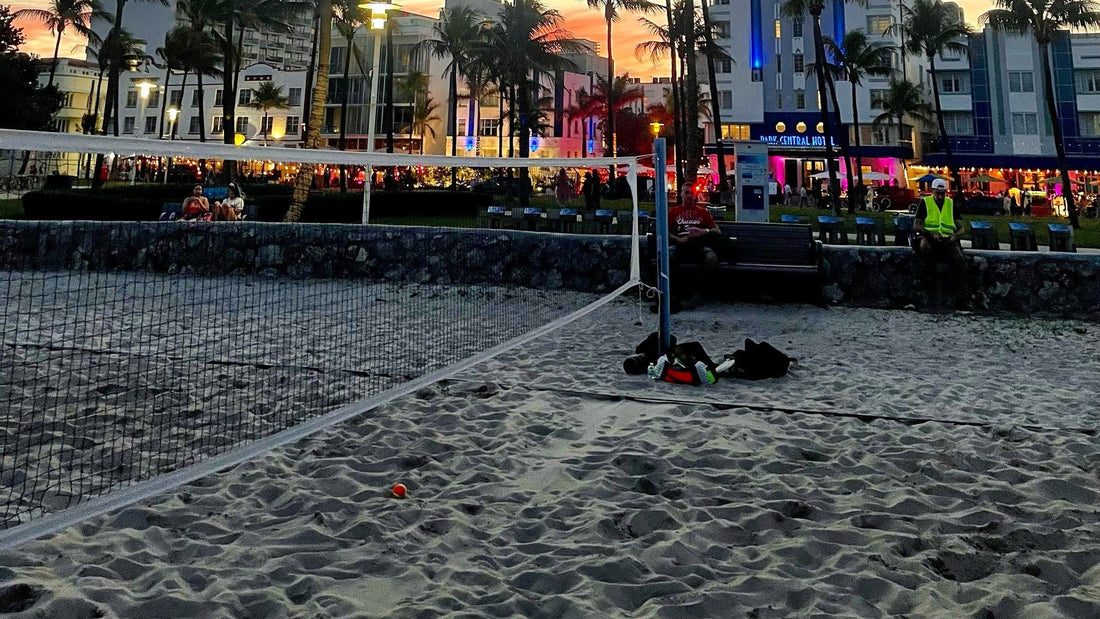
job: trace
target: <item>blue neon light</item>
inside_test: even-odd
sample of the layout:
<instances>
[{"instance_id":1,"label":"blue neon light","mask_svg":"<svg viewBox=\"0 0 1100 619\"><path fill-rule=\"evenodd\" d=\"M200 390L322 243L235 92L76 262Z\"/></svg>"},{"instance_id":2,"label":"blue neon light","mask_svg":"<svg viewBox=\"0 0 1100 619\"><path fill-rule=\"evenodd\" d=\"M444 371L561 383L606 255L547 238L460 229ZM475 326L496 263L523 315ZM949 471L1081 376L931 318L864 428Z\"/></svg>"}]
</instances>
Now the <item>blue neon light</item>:
<instances>
[{"instance_id":1,"label":"blue neon light","mask_svg":"<svg viewBox=\"0 0 1100 619\"><path fill-rule=\"evenodd\" d=\"M845 21L845 0L833 0L833 7L834 37L834 41L838 42L842 41L846 32Z\"/></svg>"},{"instance_id":2,"label":"blue neon light","mask_svg":"<svg viewBox=\"0 0 1100 619\"><path fill-rule=\"evenodd\" d=\"M751 35L751 67L754 69L759 69L763 67L764 59L762 28L761 0L751 0L750 7Z\"/></svg>"}]
</instances>

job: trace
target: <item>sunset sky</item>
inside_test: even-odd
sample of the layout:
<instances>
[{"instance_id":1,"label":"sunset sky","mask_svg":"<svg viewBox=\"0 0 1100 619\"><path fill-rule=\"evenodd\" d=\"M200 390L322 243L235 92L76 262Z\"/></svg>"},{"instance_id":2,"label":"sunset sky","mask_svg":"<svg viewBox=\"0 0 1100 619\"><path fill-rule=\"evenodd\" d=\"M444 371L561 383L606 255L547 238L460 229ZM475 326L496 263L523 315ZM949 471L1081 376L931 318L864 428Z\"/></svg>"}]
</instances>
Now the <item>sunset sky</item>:
<instances>
[{"instance_id":1,"label":"sunset sky","mask_svg":"<svg viewBox=\"0 0 1100 619\"><path fill-rule=\"evenodd\" d=\"M647 60L639 61L634 57L634 46L651 38L638 24L636 15L627 14L613 25L613 42L617 73L627 72L648 82L651 76L669 75L665 63L655 68ZM577 37L597 41L602 52L606 41L606 26L600 10L589 8L584 0L545 0L546 5L559 11L565 19L566 28ZM45 57L52 57L55 36L39 23L26 20L17 20L16 25L24 29L27 40L23 50ZM435 17L444 3L440 0L409 0L405 2L398 1L404 10ZM66 34L61 43L60 56L85 58L82 39ZM978 15L990 7L990 0L960 0L959 4L964 7L968 23L975 24ZM48 6L48 0L23 0L11 3L13 12L19 8ZM653 20L660 23L664 21L662 16L651 16ZM108 0L108 10L112 9L114 3Z\"/></svg>"}]
</instances>

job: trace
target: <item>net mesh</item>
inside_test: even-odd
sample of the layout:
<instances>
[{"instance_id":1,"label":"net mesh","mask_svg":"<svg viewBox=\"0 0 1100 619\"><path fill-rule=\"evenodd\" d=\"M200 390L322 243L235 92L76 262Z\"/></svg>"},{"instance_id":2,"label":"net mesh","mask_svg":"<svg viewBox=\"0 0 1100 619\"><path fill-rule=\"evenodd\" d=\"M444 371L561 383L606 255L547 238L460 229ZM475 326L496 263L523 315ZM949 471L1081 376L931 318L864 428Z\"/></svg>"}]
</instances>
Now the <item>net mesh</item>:
<instances>
[{"instance_id":1,"label":"net mesh","mask_svg":"<svg viewBox=\"0 0 1100 619\"><path fill-rule=\"evenodd\" d=\"M613 217L606 227L567 230L576 234L540 234L547 212L512 215L517 206L496 215L487 208L465 216L469 228L266 224L251 222L8 222L0 226L0 529L7 529L232 450L474 356L589 305L625 283L637 280L636 216L625 227ZM535 193L525 202L534 209L556 198ZM492 177L486 166L462 170L468 178ZM491 203L511 198L500 188L487 191ZM409 169L440 162L394 159ZM352 153L307 152L318 160ZM53 137L27 136L28 148ZM583 207L570 221L584 225ZM616 241L600 234L630 232ZM284 152L300 161L305 150ZM402 199L415 202L415 187Z\"/></svg>"}]
</instances>

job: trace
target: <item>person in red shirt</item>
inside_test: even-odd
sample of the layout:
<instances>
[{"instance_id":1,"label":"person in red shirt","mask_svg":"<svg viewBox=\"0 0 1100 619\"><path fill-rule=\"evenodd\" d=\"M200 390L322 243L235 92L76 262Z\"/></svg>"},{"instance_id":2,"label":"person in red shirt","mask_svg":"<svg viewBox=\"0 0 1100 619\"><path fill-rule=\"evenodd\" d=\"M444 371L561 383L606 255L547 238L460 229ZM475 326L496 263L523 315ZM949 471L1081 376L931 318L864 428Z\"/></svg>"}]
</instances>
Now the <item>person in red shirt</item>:
<instances>
[{"instance_id":1,"label":"person in red shirt","mask_svg":"<svg viewBox=\"0 0 1100 619\"><path fill-rule=\"evenodd\" d=\"M696 196L691 186L684 186L681 196L681 205L670 208L668 216L670 243L675 249L670 254L680 285L681 294L674 294L672 306L680 305L674 301L690 306L695 305L703 285L722 259L732 257L732 242L720 230L711 214L698 204Z\"/></svg>"}]
</instances>

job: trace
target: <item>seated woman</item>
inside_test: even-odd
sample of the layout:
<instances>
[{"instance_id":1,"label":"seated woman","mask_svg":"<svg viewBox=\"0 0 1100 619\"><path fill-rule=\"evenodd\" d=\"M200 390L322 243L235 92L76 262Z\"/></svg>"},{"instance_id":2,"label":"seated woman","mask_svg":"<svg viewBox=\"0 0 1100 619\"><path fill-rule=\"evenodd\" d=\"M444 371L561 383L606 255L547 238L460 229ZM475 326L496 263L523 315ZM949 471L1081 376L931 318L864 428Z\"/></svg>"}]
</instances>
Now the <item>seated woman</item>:
<instances>
[{"instance_id":1,"label":"seated woman","mask_svg":"<svg viewBox=\"0 0 1100 619\"><path fill-rule=\"evenodd\" d=\"M202 195L203 190L202 185L194 185L192 194L183 200L180 221L186 221L207 220L210 212L210 206L207 198Z\"/></svg>"},{"instance_id":2,"label":"seated woman","mask_svg":"<svg viewBox=\"0 0 1100 619\"><path fill-rule=\"evenodd\" d=\"M244 207L244 202L239 189L235 183L229 183L227 190L227 198L222 201L215 202L214 209L214 220L219 221L237 221L241 219L242 214Z\"/></svg>"}]
</instances>

